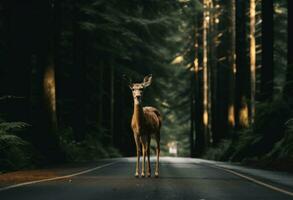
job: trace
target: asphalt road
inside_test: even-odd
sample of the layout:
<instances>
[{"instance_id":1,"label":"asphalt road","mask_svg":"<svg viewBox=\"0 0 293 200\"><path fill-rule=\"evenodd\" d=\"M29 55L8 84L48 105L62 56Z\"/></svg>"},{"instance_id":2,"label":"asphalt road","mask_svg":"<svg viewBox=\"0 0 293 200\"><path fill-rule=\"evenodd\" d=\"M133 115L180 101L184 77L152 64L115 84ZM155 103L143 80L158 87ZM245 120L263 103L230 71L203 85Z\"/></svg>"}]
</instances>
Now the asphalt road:
<instances>
[{"instance_id":1,"label":"asphalt road","mask_svg":"<svg viewBox=\"0 0 293 200\"><path fill-rule=\"evenodd\" d=\"M155 200L174 199L182 200L184 199L189 200L193 199L198 200L249 200L253 199L260 200L286 200L293 199L293 196L288 195L247 180L229 172L209 166L204 164L191 162L187 159L162 158L160 169L160 178L155 178L152 173L152 178L134 178L134 172L135 166L134 159L129 158L106 161L98 164L103 168L94 169L73 176L57 180L46 181L22 186L0 191L0 200L63 200L123 200L142 200L146 199ZM102 167L106 163L110 163L115 161L115 163ZM284 188L287 192L290 188Z\"/></svg>"}]
</instances>

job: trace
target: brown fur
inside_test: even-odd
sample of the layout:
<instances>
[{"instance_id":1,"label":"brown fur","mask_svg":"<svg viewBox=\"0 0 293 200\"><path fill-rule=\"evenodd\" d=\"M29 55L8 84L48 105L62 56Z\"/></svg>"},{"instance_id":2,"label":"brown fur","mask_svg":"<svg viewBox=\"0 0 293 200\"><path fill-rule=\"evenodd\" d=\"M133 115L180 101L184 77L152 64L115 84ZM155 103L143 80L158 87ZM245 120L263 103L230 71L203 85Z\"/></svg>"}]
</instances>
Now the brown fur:
<instances>
[{"instance_id":1,"label":"brown fur","mask_svg":"<svg viewBox=\"0 0 293 200\"><path fill-rule=\"evenodd\" d=\"M155 176L158 177L159 173L159 165L160 143L160 130L162 122L160 112L156 108L152 107L143 107L143 109L141 105L134 105L134 110L131 125L133 132L136 144L137 152L137 157L136 176L138 176L140 158L141 148L142 147L143 160L142 171L141 176L144 177L145 165L145 156L147 156L147 176L149 177L151 176L150 161L150 147L151 135L155 138L157 145L157 150L156 154L157 160L156 165Z\"/></svg>"},{"instance_id":2,"label":"brown fur","mask_svg":"<svg viewBox=\"0 0 293 200\"><path fill-rule=\"evenodd\" d=\"M156 150L156 161L155 176L158 177L159 173L159 166L160 144L160 130L162 122L161 114L156 108L152 107L142 107L141 103L143 94L143 90L151 84L152 76L150 75L145 77L143 83L133 83L129 80L129 86L132 91L133 96L134 100L134 109L132 118L131 125L133 132L136 145L137 154L136 167L136 171L135 176L138 177L139 175L139 168L141 149L142 149L143 160L142 165L142 169L141 176L144 177L145 175L145 159L147 156L147 176L149 177L151 176L150 161L150 146L151 136L154 136L157 145Z\"/></svg>"},{"instance_id":3,"label":"brown fur","mask_svg":"<svg viewBox=\"0 0 293 200\"><path fill-rule=\"evenodd\" d=\"M133 132L139 136L146 134L147 135L154 135L159 134L159 132L161 125L161 117L160 113L156 108L152 107L145 107L141 108L140 105L135 105L134 112L132 118L132 122L131 124Z\"/></svg>"}]
</instances>

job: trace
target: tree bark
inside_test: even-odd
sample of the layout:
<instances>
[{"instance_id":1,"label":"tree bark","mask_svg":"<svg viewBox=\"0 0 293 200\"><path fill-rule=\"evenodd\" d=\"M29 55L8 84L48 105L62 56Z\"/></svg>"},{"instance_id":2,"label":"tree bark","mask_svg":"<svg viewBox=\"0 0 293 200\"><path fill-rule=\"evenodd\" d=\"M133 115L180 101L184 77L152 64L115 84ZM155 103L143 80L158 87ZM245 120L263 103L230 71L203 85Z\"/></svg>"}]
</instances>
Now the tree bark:
<instances>
[{"instance_id":1,"label":"tree bark","mask_svg":"<svg viewBox=\"0 0 293 200\"><path fill-rule=\"evenodd\" d=\"M42 43L39 50L37 55L38 61L38 67L40 68L41 76L40 80L42 85L41 89L42 99L40 112L34 125L36 137L36 143L41 152L42 152L49 161L58 162L61 160L63 155L60 154L60 149L57 131L58 126L57 119L56 91L55 73L57 49L56 48L58 41L60 32L58 24L58 15L59 3L54 1L53 8L50 1L47 1L37 7L44 13L42 21L44 25L42 32L41 41L47 41L47 43Z\"/></svg>"},{"instance_id":2,"label":"tree bark","mask_svg":"<svg viewBox=\"0 0 293 200\"><path fill-rule=\"evenodd\" d=\"M204 109L203 100L203 93L204 95L203 88L203 55L202 50L200 53L199 50L201 46L202 48L203 42L203 30L199 28L199 27L203 27L204 18L204 14L200 14L197 16L197 20L195 23L195 27L198 27L197 29L196 33L197 37L196 36L198 45L194 48L196 48L194 64L195 68L194 67L195 73L195 79L196 83L195 88L195 107L196 105L195 114L195 120L196 118L195 125L196 130L195 141L195 153L194 157L199 157L204 153L205 147L205 141L204 122L203 113Z\"/></svg>"},{"instance_id":3,"label":"tree bark","mask_svg":"<svg viewBox=\"0 0 293 200\"><path fill-rule=\"evenodd\" d=\"M229 4L229 8L228 30L228 34L230 35L227 58L228 60L229 65L228 82L229 80L228 87L228 96L229 94L228 103L228 130L230 134L232 132L235 125L235 97L234 99L235 93L235 81L236 65L235 56L236 52L235 47L235 14L236 16L235 9L235 0L230 0L228 6Z\"/></svg>"},{"instance_id":4,"label":"tree bark","mask_svg":"<svg viewBox=\"0 0 293 200\"><path fill-rule=\"evenodd\" d=\"M208 90L208 117L209 115L208 122L208 145L211 145L213 142L213 131L212 127L213 123L213 105L214 107L213 100L213 92L216 91L216 86L214 83L214 79L216 80L217 76L213 77L216 73L217 68L216 67L216 59L215 36L215 32L214 7L214 0L210 0L209 3L209 14L208 31L208 35L207 39L208 43Z\"/></svg>"},{"instance_id":5,"label":"tree bark","mask_svg":"<svg viewBox=\"0 0 293 200\"><path fill-rule=\"evenodd\" d=\"M81 141L85 139L86 115L85 101L86 97L86 69L87 65L86 61L87 41L87 37L85 31L81 30L79 22L83 19L78 0L75 0L74 2L73 35L74 33L73 42L73 66L72 71L73 69L72 87L71 91L74 102L74 108L72 114L73 119L72 124L74 135L76 141Z\"/></svg>"},{"instance_id":6,"label":"tree bark","mask_svg":"<svg viewBox=\"0 0 293 200\"><path fill-rule=\"evenodd\" d=\"M104 88L103 90L104 86L104 69L103 64L104 63L100 62L99 67L99 89L98 94L99 92L99 96L98 103L99 101L98 112L98 123L101 128L103 125L103 112L104 114L103 104Z\"/></svg>"},{"instance_id":7,"label":"tree bark","mask_svg":"<svg viewBox=\"0 0 293 200\"><path fill-rule=\"evenodd\" d=\"M256 23L256 4L255 0L250 0L250 38L249 36L250 40L250 90L251 88L250 95L250 123L252 124L254 123L255 113L255 106L256 86L256 39L255 35Z\"/></svg>"},{"instance_id":8,"label":"tree bark","mask_svg":"<svg viewBox=\"0 0 293 200\"><path fill-rule=\"evenodd\" d=\"M288 39L287 46L288 44L287 57L287 68L286 81L284 89L284 96L285 100L289 103L290 107L293 108L293 55L293 46L292 33L293 35L292 29L293 25L292 20L293 5L292 0L287 0L288 14L288 24L287 29Z\"/></svg>"},{"instance_id":9,"label":"tree bark","mask_svg":"<svg viewBox=\"0 0 293 200\"><path fill-rule=\"evenodd\" d=\"M238 0L236 6L237 11L236 14L236 87L235 110L235 120L237 128L245 128L249 126L249 110L248 112L250 106L248 105L250 94L250 88L249 90L250 82L250 68L248 62L247 53L247 25L246 27L247 21L247 0Z\"/></svg>"},{"instance_id":10,"label":"tree bark","mask_svg":"<svg viewBox=\"0 0 293 200\"><path fill-rule=\"evenodd\" d=\"M209 59L210 57L210 64L209 81L210 85L209 94L209 99L210 120L209 124L210 128L210 133L211 137L210 142L215 146L217 142L217 138L220 131L217 127L217 124L218 116L217 112L219 105L217 96L218 92L218 75L217 56L218 53L217 50L218 41L217 43L218 29L218 25L217 27L218 19L218 10L217 6L214 5L215 1L211 1L210 24L209 48L210 54Z\"/></svg>"},{"instance_id":11,"label":"tree bark","mask_svg":"<svg viewBox=\"0 0 293 200\"><path fill-rule=\"evenodd\" d=\"M235 18L235 0L226 0L220 2L220 8L222 8L222 12L219 16L218 30L220 34L218 35L219 41L217 56L218 60L217 65L217 90L215 94L217 98L216 119L214 124L216 131L213 138L216 145L224 138L228 138L233 130L235 121L234 114L234 105L235 83Z\"/></svg>"},{"instance_id":12,"label":"tree bark","mask_svg":"<svg viewBox=\"0 0 293 200\"><path fill-rule=\"evenodd\" d=\"M114 115L115 109L115 91L115 69L113 65L113 62L111 62L110 64L111 72L110 70L111 76L110 74L111 83L110 81L111 86L110 97L110 133L112 137L112 143L115 147L115 143L116 137L115 133L114 129L115 131L114 125L115 127L115 119Z\"/></svg>"},{"instance_id":13,"label":"tree bark","mask_svg":"<svg viewBox=\"0 0 293 200\"><path fill-rule=\"evenodd\" d=\"M273 18L274 10L274 5L273 0L262 0L261 6L262 8L262 57L261 78L261 90L260 99L261 101L272 100L273 96L274 78L273 54L274 34L273 35L274 30L274 22Z\"/></svg>"},{"instance_id":14,"label":"tree bark","mask_svg":"<svg viewBox=\"0 0 293 200\"><path fill-rule=\"evenodd\" d=\"M210 120L209 111L209 74L208 53L208 38L210 17L210 13L209 8L210 10L210 4L209 0L204 0L204 4L203 23L203 114L204 136L204 141L205 147L208 147L210 142L210 128L209 124Z\"/></svg>"},{"instance_id":15,"label":"tree bark","mask_svg":"<svg viewBox=\"0 0 293 200\"><path fill-rule=\"evenodd\" d=\"M200 99L199 98L199 49L198 51L199 45L199 37L198 30L199 32L198 25L198 17L196 16L194 23L194 43L193 47L194 51L194 56L193 67L194 73L192 73L191 78L191 120L190 141L190 151L191 157L195 157L196 155L196 141L200 133L200 125L198 116L200 111L199 106Z\"/></svg>"},{"instance_id":16,"label":"tree bark","mask_svg":"<svg viewBox=\"0 0 293 200\"><path fill-rule=\"evenodd\" d=\"M191 79L190 82L191 83L190 90L190 134L189 138L190 148L190 157L194 157L194 142L195 136L194 138L195 128L195 89L194 89L196 85L195 78L195 74L193 73L191 73L190 78Z\"/></svg>"},{"instance_id":17,"label":"tree bark","mask_svg":"<svg viewBox=\"0 0 293 200\"><path fill-rule=\"evenodd\" d=\"M57 129L57 123L56 104L56 96L55 77L55 64L53 54L51 51L48 56L48 62L44 69L43 88L43 94L45 110L47 117L47 122L49 125L49 131L50 133L55 134Z\"/></svg>"}]
</instances>

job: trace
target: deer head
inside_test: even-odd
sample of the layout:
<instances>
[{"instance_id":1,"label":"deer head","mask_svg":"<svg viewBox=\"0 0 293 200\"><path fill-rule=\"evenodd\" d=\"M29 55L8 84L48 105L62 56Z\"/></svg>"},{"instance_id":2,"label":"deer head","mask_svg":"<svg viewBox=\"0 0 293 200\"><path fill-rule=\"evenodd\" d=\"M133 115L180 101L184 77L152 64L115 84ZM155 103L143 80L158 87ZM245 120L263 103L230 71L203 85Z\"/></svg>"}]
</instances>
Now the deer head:
<instances>
[{"instance_id":1,"label":"deer head","mask_svg":"<svg viewBox=\"0 0 293 200\"><path fill-rule=\"evenodd\" d=\"M131 79L130 79L125 76L124 77L128 82L129 86L132 91L132 93L135 105L140 105L142 101L143 93L144 89L150 85L151 85L152 80L152 76L151 74L149 75L144 77L144 79L142 83L132 83Z\"/></svg>"}]
</instances>

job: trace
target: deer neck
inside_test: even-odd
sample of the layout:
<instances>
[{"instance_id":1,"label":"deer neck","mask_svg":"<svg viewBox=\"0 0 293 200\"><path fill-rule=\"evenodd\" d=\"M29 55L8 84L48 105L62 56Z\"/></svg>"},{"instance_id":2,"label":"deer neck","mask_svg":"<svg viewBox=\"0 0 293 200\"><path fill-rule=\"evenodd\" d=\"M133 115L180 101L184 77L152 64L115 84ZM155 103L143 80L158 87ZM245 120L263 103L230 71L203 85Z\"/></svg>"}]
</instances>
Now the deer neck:
<instances>
[{"instance_id":1,"label":"deer neck","mask_svg":"<svg viewBox=\"0 0 293 200\"><path fill-rule=\"evenodd\" d=\"M133 117L132 119L134 124L136 127L136 128L140 129L143 125L144 116L143 115L143 109L141 104L134 104L134 108Z\"/></svg>"}]
</instances>

